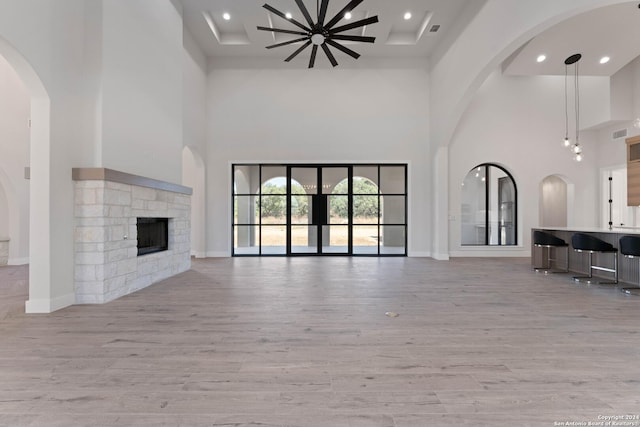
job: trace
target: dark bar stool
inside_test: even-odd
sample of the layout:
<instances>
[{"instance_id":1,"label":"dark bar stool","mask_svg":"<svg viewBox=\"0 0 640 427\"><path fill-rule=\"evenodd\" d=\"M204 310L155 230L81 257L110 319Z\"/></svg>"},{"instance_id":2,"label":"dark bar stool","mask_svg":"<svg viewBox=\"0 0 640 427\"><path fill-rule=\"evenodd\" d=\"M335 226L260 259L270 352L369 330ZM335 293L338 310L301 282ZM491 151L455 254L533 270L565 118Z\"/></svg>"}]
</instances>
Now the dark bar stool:
<instances>
[{"instance_id":1,"label":"dark bar stool","mask_svg":"<svg viewBox=\"0 0 640 427\"><path fill-rule=\"evenodd\" d=\"M634 236L628 235L620 238L619 242L620 246L620 250L621 254L628 258L634 258L638 257L640 260L640 236ZM640 295L640 287L625 287L620 290L628 294ZM639 264L639 270L640 268L640 262Z\"/></svg>"},{"instance_id":2,"label":"dark bar stool","mask_svg":"<svg viewBox=\"0 0 640 427\"><path fill-rule=\"evenodd\" d=\"M534 267L535 272L543 271L546 273L554 273L569 272L569 245L563 240L549 233L541 231L534 230L533 235L533 246L540 248L544 251L546 248L547 255L546 264L548 268L538 267ZM556 261L556 259L551 257L552 249L557 249L560 248L566 248L566 263L565 270L561 271L555 271L551 270L552 261Z\"/></svg>"},{"instance_id":3,"label":"dark bar stool","mask_svg":"<svg viewBox=\"0 0 640 427\"><path fill-rule=\"evenodd\" d=\"M589 256L589 276L578 276L574 277L574 280L587 279L586 283L591 283L593 270L596 270L610 272L614 274L614 281L603 281L598 283L603 284L618 284L618 250L611 244L591 235L582 233L575 233L572 237L572 246L576 252L587 252ZM593 253L612 253L614 256L614 267L610 268L601 266L594 266L592 261Z\"/></svg>"}]
</instances>

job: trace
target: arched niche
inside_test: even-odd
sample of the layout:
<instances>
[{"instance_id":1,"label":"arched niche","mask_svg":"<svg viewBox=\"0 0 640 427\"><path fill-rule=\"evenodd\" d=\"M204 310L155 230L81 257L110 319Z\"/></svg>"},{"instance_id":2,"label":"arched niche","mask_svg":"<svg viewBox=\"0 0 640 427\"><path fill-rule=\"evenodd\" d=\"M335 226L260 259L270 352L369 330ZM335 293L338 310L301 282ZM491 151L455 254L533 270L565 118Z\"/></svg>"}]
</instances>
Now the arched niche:
<instances>
[{"instance_id":1,"label":"arched niche","mask_svg":"<svg viewBox=\"0 0 640 427\"><path fill-rule=\"evenodd\" d=\"M573 205L574 185L565 176L554 174L546 177L541 181L539 187L540 191L539 200L539 224L543 227L565 227L569 226L570 210Z\"/></svg>"}]
</instances>

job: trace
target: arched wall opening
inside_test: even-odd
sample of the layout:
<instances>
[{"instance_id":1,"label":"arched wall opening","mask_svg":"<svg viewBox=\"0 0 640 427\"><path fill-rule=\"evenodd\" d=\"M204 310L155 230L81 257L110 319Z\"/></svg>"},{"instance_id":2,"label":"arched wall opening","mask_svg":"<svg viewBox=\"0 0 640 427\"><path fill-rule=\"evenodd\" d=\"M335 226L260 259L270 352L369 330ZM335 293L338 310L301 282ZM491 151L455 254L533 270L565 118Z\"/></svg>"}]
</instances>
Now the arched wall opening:
<instances>
[{"instance_id":1,"label":"arched wall opening","mask_svg":"<svg viewBox=\"0 0 640 427\"><path fill-rule=\"evenodd\" d=\"M522 5L522 14L500 35L492 33L489 28L500 19L500 8L507 2L498 0L487 3L474 22L456 43L456 49L438 59L431 76L432 124L431 134L434 144L432 148L434 187L432 253L465 256L458 251L459 235L457 231L459 227L457 206L460 183L455 180L457 169L461 169L457 152L450 152L452 142L457 141L461 129L472 120L480 120L469 111L477 95L487 95L480 90L493 73L500 73L501 64L529 40L560 22L588 11L615 4L634 3L629 1L613 1L567 2L562 4L545 0L534 7L541 13L526 14L527 5ZM523 194L539 194L539 182L548 172L539 176L508 160L513 170L523 177ZM501 252L499 256L526 256L529 249L529 234L524 232L518 246L506 252ZM523 227L537 226L539 204L525 208ZM578 216L576 223L589 223L591 218L580 214L585 209L576 209L574 213ZM580 193L580 205L591 207L591 198ZM582 178L586 174L575 172L575 182L588 182ZM482 138L475 138L472 146L478 149L481 145ZM476 153L476 163L484 160L485 153ZM505 153L513 153L513 140L508 149L502 148ZM508 156L496 156L495 160L507 162ZM437 179L443 175L448 176L447 183ZM489 256L492 252L480 252L480 256ZM526 201L531 204L538 201L531 198ZM570 227L572 213L568 211ZM441 103L443 97L448 99Z\"/></svg>"},{"instance_id":2,"label":"arched wall opening","mask_svg":"<svg viewBox=\"0 0 640 427\"><path fill-rule=\"evenodd\" d=\"M50 131L51 103L47 90L35 70L22 54L0 35L0 55L9 63L26 87L30 97L30 130L29 134L30 146L29 164L30 168L29 199L29 298L25 305L26 313L47 313L73 303L66 297L56 301L52 290L51 235L50 213L51 209L50 178Z\"/></svg>"},{"instance_id":3,"label":"arched wall opening","mask_svg":"<svg viewBox=\"0 0 640 427\"><path fill-rule=\"evenodd\" d=\"M0 205L0 252L7 252L6 257L0 257L0 263L15 265L28 263L29 249L29 183L25 178L25 167L29 166L30 144L29 120L30 116L30 95L17 72L7 61L4 57L0 56L0 124L0 183L2 195Z\"/></svg>"},{"instance_id":4,"label":"arched wall opening","mask_svg":"<svg viewBox=\"0 0 640 427\"><path fill-rule=\"evenodd\" d=\"M191 255L197 258L202 258L206 257L206 204L205 200L206 188L206 173L203 159L195 148L186 145L182 152L182 184L188 187L191 187L193 191L191 199Z\"/></svg>"},{"instance_id":5,"label":"arched wall opening","mask_svg":"<svg viewBox=\"0 0 640 427\"><path fill-rule=\"evenodd\" d=\"M16 246L18 246L20 235L20 213L19 204L13 187L9 178L2 168L0 168L0 266L10 264L18 264L12 256L16 251Z\"/></svg>"}]
</instances>

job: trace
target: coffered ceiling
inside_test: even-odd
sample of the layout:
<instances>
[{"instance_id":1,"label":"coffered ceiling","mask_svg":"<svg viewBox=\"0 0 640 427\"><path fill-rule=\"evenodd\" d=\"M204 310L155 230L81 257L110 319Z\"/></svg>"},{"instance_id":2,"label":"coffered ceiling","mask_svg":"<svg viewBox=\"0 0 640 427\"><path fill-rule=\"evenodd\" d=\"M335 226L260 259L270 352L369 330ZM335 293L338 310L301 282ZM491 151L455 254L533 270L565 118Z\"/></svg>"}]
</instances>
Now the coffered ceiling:
<instances>
[{"instance_id":1,"label":"coffered ceiling","mask_svg":"<svg viewBox=\"0 0 640 427\"><path fill-rule=\"evenodd\" d=\"M283 60L298 48L299 44L270 49L264 47L299 37L256 30L257 26L296 30L294 25L262 7L266 3L284 13L291 13L293 18L301 22L306 22L294 0L182 0L185 25L205 54L214 58L250 58L258 61L266 59ZM376 15L380 22L348 32L348 34L376 37L375 44L348 42L343 43L363 56L358 61L368 58L399 58L426 59L451 32L461 18L469 14L468 9L477 10L485 0L365 0L354 9L350 21L343 19L339 25ZM347 4L348 0L330 0L327 15L328 19L334 16ZM318 4L317 0L303 0L311 15L315 18ZM338 51L336 57L341 66L347 66L355 60ZM308 61L308 53L295 58L291 63L306 67ZM325 56L318 55L319 66L330 66ZM411 14L411 19L404 19L407 12Z\"/></svg>"},{"instance_id":2,"label":"coffered ceiling","mask_svg":"<svg viewBox=\"0 0 640 427\"><path fill-rule=\"evenodd\" d=\"M612 75L640 55L640 9L637 2L627 2L613 6L609 6L578 15L555 25L529 41L513 54L502 66L507 75L562 75L565 71L564 59L575 53L581 53L583 57L579 64L581 75ZM358 62L389 60L426 60L440 47L455 40L457 34L485 4L485 0L365 0L353 10L351 22L376 15L380 18L378 23L352 30L347 34L377 37L375 43L343 42L351 49L362 55ZM300 36L258 31L257 26L296 30L294 25L262 7L266 3L284 13L291 13L293 18L301 22L306 22L294 0L181 0L185 25L206 56L223 61L227 59L239 60L259 66L267 61L271 64L280 63L299 47L299 43L271 49L265 47L293 39ZM333 17L347 4L349 0L330 0L327 17ZM356 61L342 52L335 52L340 67L355 67ZM287 67L307 67L309 53L298 55ZM318 0L303 0L311 15L315 17ZM331 67L326 57L319 55L315 66ZM610 58L608 63L600 65L600 59L606 56ZM539 55L546 55L546 61L536 62ZM407 12L411 13L411 19L403 19ZM340 26L349 22L343 18Z\"/></svg>"}]
</instances>

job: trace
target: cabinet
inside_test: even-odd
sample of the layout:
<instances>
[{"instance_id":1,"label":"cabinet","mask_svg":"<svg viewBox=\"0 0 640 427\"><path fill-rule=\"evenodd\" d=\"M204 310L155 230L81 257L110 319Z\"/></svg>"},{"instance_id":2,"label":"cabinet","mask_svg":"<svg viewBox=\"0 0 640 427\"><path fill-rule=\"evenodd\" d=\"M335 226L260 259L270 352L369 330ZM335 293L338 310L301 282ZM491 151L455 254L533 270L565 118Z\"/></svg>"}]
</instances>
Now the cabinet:
<instances>
[{"instance_id":1,"label":"cabinet","mask_svg":"<svg viewBox=\"0 0 640 427\"><path fill-rule=\"evenodd\" d=\"M627 206L640 206L640 136L629 138L626 139L627 149Z\"/></svg>"}]
</instances>

